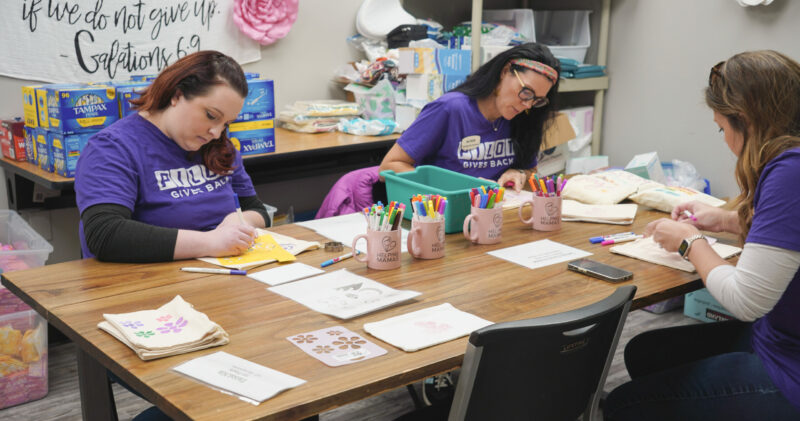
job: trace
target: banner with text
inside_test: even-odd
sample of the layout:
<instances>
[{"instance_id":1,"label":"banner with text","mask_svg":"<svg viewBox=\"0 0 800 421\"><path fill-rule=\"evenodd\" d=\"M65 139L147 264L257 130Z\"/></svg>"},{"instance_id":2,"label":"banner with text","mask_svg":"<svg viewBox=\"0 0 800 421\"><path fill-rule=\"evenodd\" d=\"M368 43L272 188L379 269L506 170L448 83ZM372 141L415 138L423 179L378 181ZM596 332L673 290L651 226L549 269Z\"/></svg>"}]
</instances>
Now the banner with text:
<instances>
[{"instance_id":1,"label":"banner with text","mask_svg":"<svg viewBox=\"0 0 800 421\"><path fill-rule=\"evenodd\" d=\"M200 50L217 50L231 56L241 64L260 60L260 46L239 31L231 17L233 0L16 0L3 2L6 7L0 14L0 30L3 34L0 44L0 74L17 78L49 82L98 82L112 80L127 80L130 75L155 74L185 55Z\"/></svg>"}]
</instances>

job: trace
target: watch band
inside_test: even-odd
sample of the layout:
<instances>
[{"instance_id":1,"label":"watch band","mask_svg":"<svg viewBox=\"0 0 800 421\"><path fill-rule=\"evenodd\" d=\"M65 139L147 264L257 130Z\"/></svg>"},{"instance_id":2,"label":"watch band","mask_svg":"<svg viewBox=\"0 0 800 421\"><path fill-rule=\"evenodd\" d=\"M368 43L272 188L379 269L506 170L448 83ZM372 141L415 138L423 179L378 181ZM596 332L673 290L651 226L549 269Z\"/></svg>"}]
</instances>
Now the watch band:
<instances>
[{"instance_id":1,"label":"watch band","mask_svg":"<svg viewBox=\"0 0 800 421\"><path fill-rule=\"evenodd\" d=\"M678 251L682 258L688 261L689 252L694 241L701 239L707 239L703 234L697 234L684 239L679 247Z\"/></svg>"}]
</instances>

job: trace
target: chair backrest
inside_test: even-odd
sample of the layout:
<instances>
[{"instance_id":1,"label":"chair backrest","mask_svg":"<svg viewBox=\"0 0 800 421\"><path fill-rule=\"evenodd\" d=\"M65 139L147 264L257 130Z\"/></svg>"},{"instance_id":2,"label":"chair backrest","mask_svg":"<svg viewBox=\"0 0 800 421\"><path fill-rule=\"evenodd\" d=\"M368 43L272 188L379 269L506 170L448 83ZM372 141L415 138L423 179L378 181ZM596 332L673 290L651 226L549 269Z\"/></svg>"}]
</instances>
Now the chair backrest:
<instances>
[{"instance_id":1,"label":"chair backrest","mask_svg":"<svg viewBox=\"0 0 800 421\"><path fill-rule=\"evenodd\" d=\"M594 304L564 313L538 318L495 324L473 332L470 336L450 413L449 420L577 420L582 414L585 420L592 420L622 328L636 290L636 286L622 286L608 297Z\"/></svg>"}]
</instances>

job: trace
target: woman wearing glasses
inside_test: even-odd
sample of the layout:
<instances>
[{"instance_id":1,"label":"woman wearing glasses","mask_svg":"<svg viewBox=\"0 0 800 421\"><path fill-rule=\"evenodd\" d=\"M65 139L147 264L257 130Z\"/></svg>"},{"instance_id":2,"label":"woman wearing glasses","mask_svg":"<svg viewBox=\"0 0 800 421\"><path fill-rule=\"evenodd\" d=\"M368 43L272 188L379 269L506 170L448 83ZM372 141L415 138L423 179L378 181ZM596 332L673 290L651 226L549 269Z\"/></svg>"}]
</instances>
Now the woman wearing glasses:
<instances>
[{"instance_id":1,"label":"woman wearing glasses","mask_svg":"<svg viewBox=\"0 0 800 421\"><path fill-rule=\"evenodd\" d=\"M800 171L800 64L775 51L758 51L738 54L712 68L705 96L727 145L737 158L735 175L741 190L732 210L718 209L694 202L676 206L670 219L655 220L645 230L664 249L678 252L695 266L711 294L739 320L677 327L646 332L632 339L625 349L625 362L632 380L611 392L603 409L607 420L756 420L800 420L800 252L800 207L798 203ZM736 233L745 245L735 267L716 255L699 230ZM684 216L686 209L696 220Z\"/></svg>"},{"instance_id":2,"label":"woman wearing glasses","mask_svg":"<svg viewBox=\"0 0 800 421\"><path fill-rule=\"evenodd\" d=\"M528 43L507 50L483 65L461 85L425 106L415 121L403 134L383 159L380 170L411 171L417 165L433 165L466 174L498 181L501 186L513 181L515 190L520 191L536 164L536 158L542 142L543 132L555 114L553 101L557 92L560 68L559 63L544 44Z\"/></svg>"}]
</instances>

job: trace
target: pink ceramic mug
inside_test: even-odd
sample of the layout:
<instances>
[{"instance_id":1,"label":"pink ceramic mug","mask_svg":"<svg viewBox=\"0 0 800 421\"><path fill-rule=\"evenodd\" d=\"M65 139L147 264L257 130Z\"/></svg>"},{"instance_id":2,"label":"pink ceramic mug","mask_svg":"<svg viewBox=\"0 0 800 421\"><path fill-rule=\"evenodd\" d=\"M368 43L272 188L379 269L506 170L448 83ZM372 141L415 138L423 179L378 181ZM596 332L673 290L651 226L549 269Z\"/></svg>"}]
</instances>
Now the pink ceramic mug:
<instances>
[{"instance_id":1,"label":"pink ceramic mug","mask_svg":"<svg viewBox=\"0 0 800 421\"><path fill-rule=\"evenodd\" d=\"M463 233L466 238L474 243L481 244L495 244L500 242L502 237L503 211L501 203L490 209L478 208L473 206L469 215L465 218L463 228Z\"/></svg>"},{"instance_id":2,"label":"pink ceramic mug","mask_svg":"<svg viewBox=\"0 0 800 421\"><path fill-rule=\"evenodd\" d=\"M519 206L518 214L521 221L526 224L531 224L533 229L540 231L555 231L561 228L562 197L558 196L553 196L549 197L543 196L539 196L534 193L531 199L525 201ZM523 218L522 211L526 204L530 204L532 208L532 214L530 219Z\"/></svg>"},{"instance_id":3,"label":"pink ceramic mug","mask_svg":"<svg viewBox=\"0 0 800 421\"><path fill-rule=\"evenodd\" d=\"M360 262L367 262L367 266L372 269L385 270L395 269L401 267L401 230L399 229L392 231L376 231L368 229L367 234L361 234L355 237L352 244L353 250L356 250L356 243L363 238L367 241L366 253L355 254L353 258Z\"/></svg>"},{"instance_id":4,"label":"pink ceramic mug","mask_svg":"<svg viewBox=\"0 0 800 421\"><path fill-rule=\"evenodd\" d=\"M412 220L412 227L407 239L407 249L415 258L424 259L435 259L444 257L445 239L445 225L444 220L436 221L422 221Z\"/></svg>"}]
</instances>

